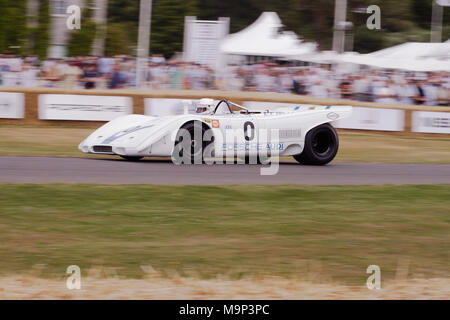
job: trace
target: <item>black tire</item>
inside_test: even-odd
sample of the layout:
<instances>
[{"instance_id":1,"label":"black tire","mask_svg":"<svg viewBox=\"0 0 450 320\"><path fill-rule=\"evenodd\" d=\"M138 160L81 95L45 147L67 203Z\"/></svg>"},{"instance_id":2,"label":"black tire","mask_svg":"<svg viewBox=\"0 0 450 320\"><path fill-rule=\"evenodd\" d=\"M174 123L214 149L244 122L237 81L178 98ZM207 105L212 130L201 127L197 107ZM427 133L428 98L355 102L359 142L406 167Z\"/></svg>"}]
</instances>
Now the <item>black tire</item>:
<instances>
[{"instance_id":1,"label":"black tire","mask_svg":"<svg viewBox=\"0 0 450 320\"><path fill-rule=\"evenodd\" d=\"M183 153L183 149L180 150L179 156L183 158L186 165L186 160L190 160L190 164L194 164L196 159L200 159L202 164L204 161L203 153L205 149L213 140L209 141L203 139L204 136L207 129L202 123L197 121L198 122L190 122L184 125L181 129L185 130L189 133L191 141L190 143L191 147L190 151L185 157ZM180 130L176 137L175 146L182 142L183 137ZM197 140L194 133L197 128L201 130L201 138Z\"/></svg>"},{"instance_id":2,"label":"black tire","mask_svg":"<svg viewBox=\"0 0 450 320\"><path fill-rule=\"evenodd\" d=\"M144 157L140 156L123 156L121 155L120 157L126 160L131 161L138 161L142 159Z\"/></svg>"},{"instance_id":3,"label":"black tire","mask_svg":"<svg viewBox=\"0 0 450 320\"><path fill-rule=\"evenodd\" d=\"M302 153L293 156L299 163L309 165L324 165L333 160L337 153L339 145L338 136L335 129L328 123L317 126L311 130L306 134L304 148Z\"/></svg>"}]
</instances>

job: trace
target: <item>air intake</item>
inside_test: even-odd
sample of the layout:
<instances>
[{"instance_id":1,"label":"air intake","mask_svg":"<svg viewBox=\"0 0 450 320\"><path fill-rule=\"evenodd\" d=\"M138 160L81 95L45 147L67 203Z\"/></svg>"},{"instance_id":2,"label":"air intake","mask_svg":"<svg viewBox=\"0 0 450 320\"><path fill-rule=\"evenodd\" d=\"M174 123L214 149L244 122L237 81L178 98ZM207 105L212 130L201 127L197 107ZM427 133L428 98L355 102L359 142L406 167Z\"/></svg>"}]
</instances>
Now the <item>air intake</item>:
<instances>
[{"instance_id":1,"label":"air intake","mask_svg":"<svg viewBox=\"0 0 450 320\"><path fill-rule=\"evenodd\" d=\"M112 153L112 147L110 146L94 146L93 149L94 152L103 153Z\"/></svg>"}]
</instances>

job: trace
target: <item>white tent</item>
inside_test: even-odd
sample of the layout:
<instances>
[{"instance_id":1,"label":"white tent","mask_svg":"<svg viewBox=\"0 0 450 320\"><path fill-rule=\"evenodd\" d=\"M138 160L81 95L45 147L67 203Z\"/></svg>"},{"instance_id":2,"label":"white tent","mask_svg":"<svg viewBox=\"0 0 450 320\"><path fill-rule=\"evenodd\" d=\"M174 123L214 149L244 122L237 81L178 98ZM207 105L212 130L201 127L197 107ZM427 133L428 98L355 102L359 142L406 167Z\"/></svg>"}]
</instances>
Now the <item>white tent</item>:
<instances>
[{"instance_id":1,"label":"white tent","mask_svg":"<svg viewBox=\"0 0 450 320\"><path fill-rule=\"evenodd\" d=\"M306 43L299 39L295 33L287 31L280 32L280 28L283 26L279 17L275 12L263 12L260 16L254 23L242 30L236 33L228 35L222 43L221 47L221 51L226 54L232 55L251 56L283 57L288 56L298 55L315 51L317 43Z\"/></svg>"},{"instance_id":2,"label":"white tent","mask_svg":"<svg viewBox=\"0 0 450 320\"><path fill-rule=\"evenodd\" d=\"M294 56L290 57L286 57L286 59L291 60L296 60L300 61L307 62L322 64L332 64L340 61L340 56L337 52L333 51L323 51L319 52L312 52Z\"/></svg>"},{"instance_id":3,"label":"white tent","mask_svg":"<svg viewBox=\"0 0 450 320\"><path fill-rule=\"evenodd\" d=\"M368 56L373 57L385 58L392 59L416 59L427 58L446 59L450 59L450 42L440 43L416 42L408 42L402 44L370 53Z\"/></svg>"},{"instance_id":4,"label":"white tent","mask_svg":"<svg viewBox=\"0 0 450 320\"><path fill-rule=\"evenodd\" d=\"M392 69L397 69L409 71L450 71L450 43L430 43L409 42L398 45L367 54L355 54L345 53L340 57L340 61L344 62L371 66L379 68Z\"/></svg>"},{"instance_id":5,"label":"white tent","mask_svg":"<svg viewBox=\"0 0 450 320\"><path fill-rule=\"evenodd\" d=\"M415 71L422 72L431 71L429 72L438 71L450 71L450 60L441 60L433 58L410 58L408 57L400 58L378 57L369 55L371 54L345 53L339 57L339 62L356 64L361 65L365 65L378 68L387 69L395 69L409 71Z\"/></svg>"},{"instance_id":6,"label":"white tent","mask_svg":"<svg viewBox=\"0 0 450 320\"><path fill-rule=\"evenodd\" d=\"M361 54L354 52L346 52L342 54L338 54L332 51L324 51L317 53L310 53L291 57L291 59L296 60L316 63L364 65L384 69L393 69L422 72L429 71L450 71L450 42L442 43L423 43L411 42L384 49L368 54Z\"/></svg>"}]
</instances>

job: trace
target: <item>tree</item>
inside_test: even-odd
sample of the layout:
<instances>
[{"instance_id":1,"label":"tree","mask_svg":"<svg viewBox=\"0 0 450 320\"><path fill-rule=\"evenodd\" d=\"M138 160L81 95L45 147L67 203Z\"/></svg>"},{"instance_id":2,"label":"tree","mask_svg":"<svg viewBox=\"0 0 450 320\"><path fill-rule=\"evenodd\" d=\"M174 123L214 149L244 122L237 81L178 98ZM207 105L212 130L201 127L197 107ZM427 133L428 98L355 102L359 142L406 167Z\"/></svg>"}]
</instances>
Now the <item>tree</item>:
<instances>
[{"instance_id":1,"label":"tree","mask_svg":"<svg viewBox=\"0 0 450 320\"><path fill-rule=\"evenodd\" d=\"M6 51L17 54L21 54L25 51L27 27L26 26L26 19L23 18L26 16L26 0L0 0L0 6L2 9L2 13L0 16L0 51Z\"/></svg>"},{"instance_id":2,"label":"tree","mask_svg":"<svg viewBox=\"0 0 450 320\"><path fill-rule=\"evenodd\" d=\"M163 54L167 59L175 53L182 51L183 36L184 30L184 16L195 16L197 12L196 0L155 0L153 3L152 18L150 42L150 49L151 53Z\"/></svg>"},{"instance_id":3,"label":"tree","mask_svg":"<svg viewBox=\"0 0 450 320\"><path fill-rule=\"evenodd\" d=\"M201 19L215 20L219 17L230 17L230 32L234 33L246 27L256 20L263 11L276 11L285 25L285 29L295 31L303 40L319 42L319 49L326 50L331 49L334 19L334 0L228 0L224 1L212 0L153 0L151 42L150 49L152 53L162 53L168 58L174 53L182 50L182 43L184 28L184 16L193 15ZM428 41L431 17L431 0L347 0L347 20L353 23L355 36L354 47L365 52L381 49L387 46L407 41ZM113 28L108 30L106 45L108 52L135 53L139 15L139 0L109 0L108 7L108 25L113 24ZM364 10L370 5L378 5L381 9L381 30L367 30L366 21L369 15ZM450 8L444 8L443 39L448 39L450 30Z\"/></svg>"},{"instance_id":4,"label":"tree","mask_svg":"<svg viewBox=\"0 0 450 320\"><path fill-rule=\"evenodd\" d=\"M117 22L115 23L109 23L107 27L106 37L105 42L105 56L111 56L125 54L131 54L136 46L136 41L133 36L136 28L132 23L126 22L121 23Z\"/></svg>"},{"instance_id":5,"label":"tree","mask_svg":"<svg viewBox=\"0 0 450 320\"><path fill-rule=\"evenodd\" d=\"M133 22L137 23L139 18L140 0L108 0L108 22L112 23Z\"/></svg>"},{"instance_id":6,"label":"tree","mask_svg":"<svg viewBox=\"0 0 450 320\"><path fill-rule=\"evenodd\" d=\"M111 56L121 54L134 54L137 43L137 35L139 14L140 0L108 0L108 6L107 23L105 45L105 54Z\"/></svg>"},{"instance_id":7,"label":"tree","mask_svg":"<svg viewBox=\"0 0 450 320\"><path fill-rule=\"evenodd\" d=\"M152 11L152 18L150 41L150 49L151 53L160 53L168 57L182 50L183 35L184 27L184 17L188 15L197 15L197 0L153 0ZM110 0L108 4L108 24L105 48L108 55L123 53L136 54L140 0Z\"/></svg>"},{"instance_id":8,"label":"tree","mask_svg":"<svg viewBox=\"0 0 450 320\"><path fill-rule=\"evenodd\" d=\"M378 30L370 30L365 27L367 26L360 26L355 29L354 42L354 51L362 53L369 53L375 51L384 47L383 35L382 31Z\"/></svg>"},{"instance_id":9,"label":"tree","mask_svg":"<svg viewBox=\"0 0 450 320\"><path fill-rule=\"evenodd\" d=\"M108 6L107 23L105 45L105 54L111 56L121 54L127 54L131 55L136 53L138 24L139 16L140 0L108 0Z\"/></svg>"},{"instance_id":10,"label":"tree","mask_svg":"<svg viewBox=\"0 0 450 320\"><path fill-rule=\"evenodd\" d=\"M435 1L433 0L412 0L411 3L411 7L415 20L420 27L429 30L431 26L432 1Z\"/></svg>"},{"instance_id":11,"label":"tree","mask_svg":"<svg viewBox=\"0 0 450 320\"><path fill-rule=\"evenodd\" d=\"M45 59L47 55L47 51L49 44L49 33L50 17L50 13L49 0L40 0L39 2L38 25L36 29L32 30L34 41L34 53L38 55L40 59Z\"/></svg>"}]
</instances>

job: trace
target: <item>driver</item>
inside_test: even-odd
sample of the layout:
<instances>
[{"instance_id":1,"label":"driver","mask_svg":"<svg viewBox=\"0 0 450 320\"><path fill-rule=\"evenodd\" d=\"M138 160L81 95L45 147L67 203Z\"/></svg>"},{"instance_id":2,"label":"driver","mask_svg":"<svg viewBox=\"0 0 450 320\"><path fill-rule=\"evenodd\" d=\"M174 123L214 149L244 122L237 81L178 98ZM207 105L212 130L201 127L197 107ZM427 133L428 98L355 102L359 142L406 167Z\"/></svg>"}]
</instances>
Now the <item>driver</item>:
<instances>
[{"instance_id":1,"label":"driver","mask_svg":"<svg viewBox=\"0 0 450 320\"><path fill-rule=\"evenodd\" d=\"M214 100L209 98L201 98L199 102L196 109L196 113L202 113L211 114L214 110Z\"/></svg>"}]
</instances>

